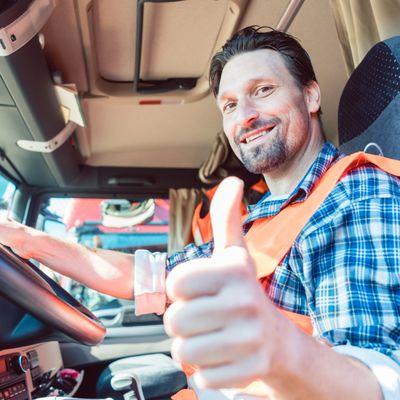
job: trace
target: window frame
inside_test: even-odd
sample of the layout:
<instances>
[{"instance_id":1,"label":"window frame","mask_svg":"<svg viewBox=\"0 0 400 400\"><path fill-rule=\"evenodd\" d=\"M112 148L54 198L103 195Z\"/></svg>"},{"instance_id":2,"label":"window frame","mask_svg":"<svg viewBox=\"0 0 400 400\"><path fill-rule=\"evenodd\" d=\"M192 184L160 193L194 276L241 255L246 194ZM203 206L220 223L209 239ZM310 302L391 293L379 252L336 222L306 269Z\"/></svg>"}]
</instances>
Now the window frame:
<instances>
[{"instance_id":1,"label":"window frame","mask_svg":"<svg viewBox=\"0 0 400 400\"><path fill-rule=\"evenodd\" d=\"M14 179L13 177L0 167L0 177L8 181L8 183L12 183L14 186L14 190L9 202L8 206L7 211L8 214L13 211L13 206L15 195L17 191L19 186L19 182Z\"/></svg>"}]
</instances>

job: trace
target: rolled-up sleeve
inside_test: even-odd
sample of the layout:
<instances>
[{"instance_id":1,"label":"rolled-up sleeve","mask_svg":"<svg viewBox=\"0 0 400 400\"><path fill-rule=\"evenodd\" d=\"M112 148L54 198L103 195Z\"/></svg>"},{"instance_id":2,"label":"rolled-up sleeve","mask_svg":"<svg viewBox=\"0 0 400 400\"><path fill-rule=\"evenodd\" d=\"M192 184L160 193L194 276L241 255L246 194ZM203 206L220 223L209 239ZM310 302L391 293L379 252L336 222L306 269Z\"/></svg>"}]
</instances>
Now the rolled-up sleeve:
<instances>
[{"instance_id":1,"label":"rolled-up sleeve","mask_svg":"<svg viewBox=\"0 0 400 400\"><path fill-rule=\"evenodd\" d=\"M205 257L209 257L212 253L213 243L211 242L198 247L192 244L185 247L182 251L175 253L168 257L166 253L152 253L147 250L136 250L134 260L134 285L135 311L136 315L141 315L151 313L164 314L167 300L165 288L165 284L167 273L180 264L196 258Z\"/></svg>"},{"instance_id":2,"label":"rolled-up sleeve","mask_svg":"<svg viewBox=\"0 0 400 400\"><path fill-rule=\"evenodd\" d=\"M374 375L381 389L382 395L384 400L396 400L400 399L400 366L389 357L381 353L374 350L361 348L349 345L339 346L333 347L333 350L343 355L356 359L366 365Z\"/></svg>"}]
</instances>

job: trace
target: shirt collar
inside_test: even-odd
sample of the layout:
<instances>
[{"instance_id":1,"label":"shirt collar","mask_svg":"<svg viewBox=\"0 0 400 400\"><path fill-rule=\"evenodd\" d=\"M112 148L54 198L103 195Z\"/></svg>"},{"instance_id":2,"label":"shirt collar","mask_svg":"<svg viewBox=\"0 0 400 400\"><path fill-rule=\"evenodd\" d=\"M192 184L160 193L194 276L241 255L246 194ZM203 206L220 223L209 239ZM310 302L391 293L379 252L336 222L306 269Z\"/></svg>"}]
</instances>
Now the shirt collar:
<instances>
[{"instance_id":1,"label":"shirt collar","mask_svg":"<svg viewBox=\"0 0 400 400\"><path fill-rule=\"evenodd\" d=\"M249 214L245 222L246 223L253 221L258 218L267 217L277 214L280 210L290 204L294 204L306 200L310 194L315 184L329 168L341 155L338 149L330 142L325 142L319 154L297 186L287 198L283 200L276 200L268 201L269 192L256 204L248 207ZM263 210L261 214L266 214L264 215L260 215L260 206Z\"/></svg>"},{"instance_id":2,"label":"shirt collar","mask_svg":"<svg viewBox=\"0 0 400 400\"><path fill-rule=\"evenodd\" d=\"M341 154L337 148L333 144L326 141L317 157L295 189L292 192L285 204L294 203L306 200L310 194L316 183L326 172L330 167L338 158Z\"/></svg>"}]
</instances>

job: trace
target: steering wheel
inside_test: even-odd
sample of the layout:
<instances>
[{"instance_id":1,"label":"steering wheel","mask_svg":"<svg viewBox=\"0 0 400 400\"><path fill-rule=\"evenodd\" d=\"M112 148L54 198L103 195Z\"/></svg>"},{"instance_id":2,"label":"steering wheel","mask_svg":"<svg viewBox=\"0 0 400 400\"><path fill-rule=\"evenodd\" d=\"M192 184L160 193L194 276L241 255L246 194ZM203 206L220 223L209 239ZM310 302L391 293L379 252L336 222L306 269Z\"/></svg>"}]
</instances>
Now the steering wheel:
<instances>
[{"instance_id":1,"label":"steering wheel","mask_svg":"<svg viewBox=\"0 0 400 400\"><path fill-rule=\"evenodd\" d=\"M17 304L34 316L83 344L92 345L100 344L105 335L106 329L100 320L59 285L29 261L22 259L5 246L0 245L0 292L11 301Z\"/></svg>"}]
</instances>

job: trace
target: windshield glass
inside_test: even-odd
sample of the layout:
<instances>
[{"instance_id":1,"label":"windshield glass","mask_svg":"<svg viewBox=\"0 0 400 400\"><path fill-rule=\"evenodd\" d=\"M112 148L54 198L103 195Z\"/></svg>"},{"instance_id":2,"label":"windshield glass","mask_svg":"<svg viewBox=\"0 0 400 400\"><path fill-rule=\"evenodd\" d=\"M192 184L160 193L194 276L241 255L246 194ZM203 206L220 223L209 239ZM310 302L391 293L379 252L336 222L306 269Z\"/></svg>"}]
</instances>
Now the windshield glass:
<instances>
[{"instance_id":1,"label":"windshield glass","mask_svg":"<svg viewBox=\"0 0 400 400\"><path fill-rule=\"evenodd\" d=\"M8 216L8 211L11 205L12 200L16 187L13 183L6 178L0 174L0 215L1 217L6 216Z\"/></svg>"}]
</instances>

